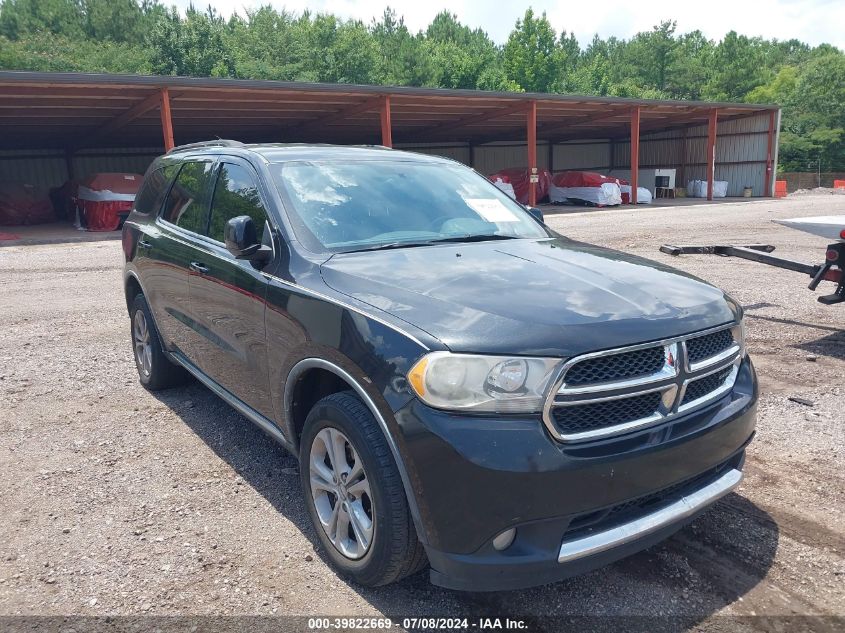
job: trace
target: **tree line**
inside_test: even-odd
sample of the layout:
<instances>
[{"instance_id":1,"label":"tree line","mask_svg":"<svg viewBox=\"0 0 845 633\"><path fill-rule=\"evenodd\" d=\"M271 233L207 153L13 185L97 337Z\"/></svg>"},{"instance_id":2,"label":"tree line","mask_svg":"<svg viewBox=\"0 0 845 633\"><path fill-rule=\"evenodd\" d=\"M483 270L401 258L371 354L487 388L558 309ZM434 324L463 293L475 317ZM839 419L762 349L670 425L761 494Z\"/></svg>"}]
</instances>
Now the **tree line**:
<instances>
[{"instance_id":1,"label":"tree line","mask_svg":"<svg viewBox=\"0 0 845 633\"><path fill-rule=\"evenodd\" d=\"M203 11L191 6L184 15L156 0L0 0L0 69L21 70L130 73L558 93L641 98L777 103L783 107L779 168L786 171L845 170L845 53L828 43L812 47L798 40L772 40L730 32L717 42L697 31L678 33L674 21L665 21L628 39L594 37L583 49L573 33L556 29L544 14L536 15L531 8L516 22L505 44L498 45L481 29L462 24L453 13L442 11L425 30L413 33L390 7L369 23L308 11L298 14L266 6L226 18L210 6Z\"/></svg>"}]
</instances>

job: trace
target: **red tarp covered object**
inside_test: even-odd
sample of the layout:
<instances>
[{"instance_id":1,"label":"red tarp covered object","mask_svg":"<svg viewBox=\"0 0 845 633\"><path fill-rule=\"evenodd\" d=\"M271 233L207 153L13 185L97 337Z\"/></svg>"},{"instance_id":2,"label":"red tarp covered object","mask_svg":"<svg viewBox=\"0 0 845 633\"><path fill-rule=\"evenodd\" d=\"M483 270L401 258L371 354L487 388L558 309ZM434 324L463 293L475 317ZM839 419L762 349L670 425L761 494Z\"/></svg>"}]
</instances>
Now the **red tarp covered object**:
<instances>
[{"instance_id":1,"label":"red tarp covered object","mask_svg":"<svg viewBox=\"0 0 845 633\"><path fill-rule=\"evenodd\" d=\"M552 180L554 185L560 187L599 187L603 184L608 183L620 184L620 179L613 177L609 177L596 172L576 171L566 171L555 174Z\"/></svg>"},{"instance_id":2,"label":"red tarp covered object","mask_svg":"<svg viewBox=\"0 0 845 633\"><path fill-rule=\"evenodd\" d=\"M618 178L606 176L597 172L577 171L566 171L555 174L551 183L549 193L551 202L582 202L598 206L611 206L621 204L622 198Z\"/></svg>"},{"instance_id":3,"label":"red tarp covered object","mask_svg":"<svg viewBox=\"0 0 845 633\"><path fill-rule=\"evenodd\" d=\"M527 168L507 168L496 172L487 176L492 183L499 179L506 183L510 183L513 187L517 201L523 204L528 204L529 198L529 189L530 183L529 172ZM547 197L549 186L551 182L551 174L548 170L538 169L539 180L536 186L536 200L538 203Z\"/></svg>"},{"instance_id":4,"label":"red tarp covered object","mask_svg":"<svg viewBox=\"0 0 845 633\"><path fill-rule=\"evenodd\" d=\"M0 225L9 226L46 223L55 220L52 204L48 196L33 185L7 182L9 183L0 183Z\"/></svg>"},{"instance_id":5,"label":"red tarp covered object","mask_svg":"<svg viewBox=\"0 0 845 633\"><path fill-rule=\"evenodd\" d=\"M110 231L115 230L121 225L121 215L125 216L130 212L133 205L135 196L144 178L140 174L120 173L98 173L90 175L78 186L77 199L83 223L91 231Z\"/></svg>"}]
</instances>

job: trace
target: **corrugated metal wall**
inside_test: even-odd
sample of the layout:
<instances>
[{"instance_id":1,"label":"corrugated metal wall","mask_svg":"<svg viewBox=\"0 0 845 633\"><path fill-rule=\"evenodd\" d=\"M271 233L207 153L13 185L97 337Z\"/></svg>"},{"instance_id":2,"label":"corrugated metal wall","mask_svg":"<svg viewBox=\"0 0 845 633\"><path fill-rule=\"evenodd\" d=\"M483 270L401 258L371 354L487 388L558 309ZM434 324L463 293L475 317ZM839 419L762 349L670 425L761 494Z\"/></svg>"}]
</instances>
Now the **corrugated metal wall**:
<instances>
[{"instance_id":1,"label":"corrugated metal wall","mask_svg":"<svg viewBox=\"0 0 845 633\"><path fill-rule=\"evenodd\" d=\"M470 164L470 152L469 145L465 143L449 143L415 144L413 145L396 143L395 148L414 152L424 154L441 156L455 160L465 164Z\"/></svg>"},{"instance_id":2,"label":"corrugated metal wall","mask_svg":"<svg viewBox=\"0 0 845 633\"><path fill-rule=\"evenodd\" d=\"M522 143L496 143L498 144L481 146L474 149L474 169L483 174L490 174L502 169L510 167L523 167L527 165L527 145ZM548 169L549 143L537 142L537 166L541 169Z\"/></svg>"},{"instance_id":3,"label":"corrugated metal wall","mask_svg":"<svg viewBox=\"0 0 845 633\"><path fill-rule=\"evenodd\" d=\"M729 181L728 196L741 195L744 186L752 186L754 196L763 195L768 126L768 113L753 117L720 123L718 127L715 178ZM707 125L642 136L640 143L640 165L645 168L676 168L678 186L683 186L691 179L706 179L705 157L707 138ZM630 142L599 139L558 144L551 147L545 142L538 142L538 167L555 171L575 169L608 171L613 167L630 168ZM503 142L470 148L467 143L396 145L400 149L445 156L469 165L473 155L473 167L482 174L489 174L507 167L524 167L527 163L527 146L520 142ZM0 151L0 181L24 182L44 188L59 186L67 179L67 169L64 156L60 151ZM73 157L74 174L80 179L93 172L126 172L143 173L151 161L162 152L161 148L125 149L82 151Z\"/></svg>"},{"instance_id":4,"label":"corrugated metal wall","mask_svg":"<svg viewBox=\"0 0 845 633\"><path fill-rule=\"evenodd\" d=\"M768 127L768 113L752 117L719 123L717 133L715 179L729 181L728 196L740 196L745 186L751 186L755 197L763 195ZM640 165L644 168L673 168L677 170L677 186L685 186L690 179L706 179L707 124L691 128L643 135L640 142ZM555 172L574 169L604 171L630 168L630 142L622 140L614 141L599 139L588 141L574 141L552 146L551 162L547 143L538 143L538 167L551 168ZM525 144L516 142L474 147L474 168L485 175L503 168L525 166L527 162L527 149ZM469 165L470 153L468 145L445 146L441 145L405 147L414 151L447 156Z\"/></svg>"},{"instance_id":5,"label":"corrugated metal wall","mask_svg":"<svg viewBox=\"0 0 845 633\"><path fill-rule=\"evenodd\" d=\"M579 141L553 145L553 171L574 170L607 171L611 166L611 143L606 140L596 140L592 141Z\"/></svg>"},{"instance_id":6,"label":"corrugated metal wall","mask_svg":"<svg viewBox=\"0 0 845 633\"><path fill-rule=\"evenodd\" d=\"M21 182L34 185L39 188L46 189L62 185L68 178L67 164L63 153L50 150L14 150L0 152L0 182ZM74 156L72 166L76 179L82 179L91 173L104 172L144 173L154 158L164 152L159 148L139 148L137 149L106 149L79 153Z\"/></svg>"},{"instance_id":7,"label":"corrugated metal wall","mask_svg":"<svg viewBox=\"0 0 845 633\"><path fill-rule=\"evenodd\" d=\"M728 196L740 196L745 186L752 186L754 196L763 196L769 117L767 113L757 116L718 123L717 131L715 180L728 180ZM685 186L688 181L695 179L706 180L707 125L642 136L640 143L640 166L648 168L677 168L677 186ZM623 141L614 144L614 164L621 168L630 168L630 142Z\"/></svg>"}]
</instances>

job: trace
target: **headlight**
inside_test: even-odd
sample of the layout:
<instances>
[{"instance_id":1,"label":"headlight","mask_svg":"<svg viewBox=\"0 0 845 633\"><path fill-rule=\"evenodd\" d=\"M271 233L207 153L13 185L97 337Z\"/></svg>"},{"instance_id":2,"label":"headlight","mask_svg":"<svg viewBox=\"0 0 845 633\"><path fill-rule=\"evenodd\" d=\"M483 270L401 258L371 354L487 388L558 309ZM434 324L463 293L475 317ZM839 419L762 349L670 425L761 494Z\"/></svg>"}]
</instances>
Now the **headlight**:
<instances>
[{"instance_id":1,"label":"headlight","mask_svg":"<svg viewBox=\"0 0 845 633\"><path fill-rule=\"evenodd\" d=\"M737 325L732 328L732 334L735 342L739 343L740 349L740 357L743 358L746 356L746 328L744 320L742 318Z\"/></svg>"},{"instance_id":2,"label":"headlight","mask_svg":"<svg viewBox=\"0 0 845 633\"><path fill-rule=\"evenodd\" d=\"M407 376L412 389L423 402L435 408L477 411L482 412L529 413L541 411L549 385L556 375L556 370L563 361L559 359L506 357L433 352L423 357L412 367Z\"/></svg>"}]
</instances>

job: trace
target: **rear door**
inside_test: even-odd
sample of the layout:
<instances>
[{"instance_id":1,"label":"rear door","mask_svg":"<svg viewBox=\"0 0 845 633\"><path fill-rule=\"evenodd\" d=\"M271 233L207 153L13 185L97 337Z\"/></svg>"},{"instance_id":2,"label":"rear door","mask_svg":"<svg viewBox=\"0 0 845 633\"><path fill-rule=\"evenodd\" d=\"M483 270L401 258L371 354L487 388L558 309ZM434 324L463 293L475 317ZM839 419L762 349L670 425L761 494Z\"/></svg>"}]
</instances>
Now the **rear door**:
<instances>
[{"instance_id":1,"label":"rear door","mask_svg":"<svg viewBox=\"0 0 845 633\"><path fill-rule=\"evenodd\" d=\"M203 372L254 409L272 420L273 412L269 396L265 326L265 296L267 283L264 275L248 261L235 259L224 246L224 227L229 219L244 215L252 217L261 240L272 246L267 209L260 189L258 176L249 163L236 158L221 157L216 173L208 227L202 253L197 256L202 269L194 272L190 279L191 309L202 337L194 354L195 362Z\"/></svg>"},{"instance_id":2,"label":"rear door","mask_svg":"<svg viewBox=\"0 0 845 633\"><path fill-rule=\"evenodd\" d=\"M158 326L169 349L180 351L194 363L196 349L201 339L196 320L191 314L189 277L194 273L192 266L200 259L199 254L208 220L208 213L215 164L213 159L198 158L184 162L168 192L156 222L145 238L150 265L144 276L146 289L150 294L149 300Z\"/></svg>"}]
</instances>

